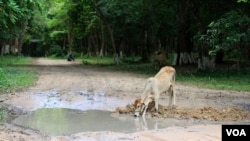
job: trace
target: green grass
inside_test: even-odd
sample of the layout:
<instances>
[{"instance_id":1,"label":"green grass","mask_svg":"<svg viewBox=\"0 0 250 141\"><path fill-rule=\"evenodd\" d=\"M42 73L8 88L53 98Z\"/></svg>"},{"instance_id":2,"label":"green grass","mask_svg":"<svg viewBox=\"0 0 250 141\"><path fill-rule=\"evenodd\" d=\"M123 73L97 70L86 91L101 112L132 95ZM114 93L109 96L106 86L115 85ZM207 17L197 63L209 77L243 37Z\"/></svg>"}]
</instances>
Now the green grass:
<instances>
[{"instance_id":1,"label":"green grass","mask_svg":"<svg viewBox=\"0 0 250 141\"><path fill-rule=\"evenodd\" d=\"M135 73L139 74L143 74L148 76L152 75L157 72L157 69L156 69L152 67L152 63L141 63L139 62L140 58L138 57L131 58L127 58L122 60L120 60L119 65L115 65L112 57L86 57L86 56L82 58L82 60L83 64L87 65L91 65L99 67L104 67L111 70L116 71L122 71Z\"/></svg>"},{"instance_id":2,"label":"green grass","mask_svg":"<svg viewBox=\"0 0 250 141\"><path fill-rule=\"evenodd\" d=\"M212 72L203 72L197 71L196 66L184 66L182 67L179 66L175 67L177 72L176 81L178 83L194 86L212 89L229 90L246 91L250 91L250 70L248 69L242 69L239 73L235 70L234 72L233 70L229 71L225 66L225 68L221 67L218 69ZM104 67L111 70L116 71L123 71L130 72L138 74L144 74L146 77L153 76L158 72L158 69L153 67L152 63L140 63L138 60L141 58L127 58L126 60L122 61L121 61L119 66L114 65L112 57L102 57L104 58L96 57L85 57L81 59L83 59L83 63L87 65L94 65L100 67Z\"/></svg>"},{"instance_id":3,"label":"green grass","mask_svg":"<svg viewBox=\"0 0 250 141\"><path fill-rule=\"evenodd\" d=\"M0 92L10 92L12 90L21 88L30 86L34 81L36 78L36 73L32 71L25 69L18 68L6 67L0 67Z\"/></svg>"},{"instance_id":4,"label":"green grass","mask_svg":"<svg viewBox=\"0 0 250 141\"><path fill-rule=\"evenodd\" d=\"M3 108L0 107L0 124L1 126L4 116L4 112Z\"/></svg>"},{"instance_id":5,"label":"green grass","mask_svg":"<svg viewBox=\"0 0 250 141\"><path fill-rule=\"evenodd\" d=\"M0 66L4 66L17 65L25 65L30 63L32 59L30 57L18 56L13 56L3 55L5 56L0 55L0 61L1 59L0 64Z\"/></svg>"},{"instance_id":6,"label":"green grass","mask_svg":"<svg viewBox=\"0 0 250 141\"><path fill-rule=\"evenodd\" d=\"M247 70L241 70L239 74L237 71L229 71L226 69L218 69L220 70L216 70L213 72L202 72L194 71L188 74L181 72L177 75L177 81L178 81L186 85L192 85L200 87L214 89L227 90L246 91L250 91L250 71L246 69Z\"/></svg>"},{"instance_id":7,"label":"green grass","mask_svg":"<svg viewBox=\"0 0 250 141\"><path fill-rule=\"evenodd\" d=\"M83 59L83 64L88 65L93 65L106 66L110 66L114 64L113 62L113 58L111 57L101 57L103 58L99 57L89 57L85 56L81 59Z\"/></svg>"},{"instance_id":8,"label":"green grass","mask_svg":"<svg viewBox=\"0 0 250 141\"><path fill-rule=\"evenodd\" d=\"M21 88L30 86L36 79L37 75L36 73L30 70L20 67L15 67L29 64L31 62L31 58L27 57L19 56L0 56L1 61L0 64L0 94L3 93L7 93L13 90Z\"/></svg>"}]
</instances>

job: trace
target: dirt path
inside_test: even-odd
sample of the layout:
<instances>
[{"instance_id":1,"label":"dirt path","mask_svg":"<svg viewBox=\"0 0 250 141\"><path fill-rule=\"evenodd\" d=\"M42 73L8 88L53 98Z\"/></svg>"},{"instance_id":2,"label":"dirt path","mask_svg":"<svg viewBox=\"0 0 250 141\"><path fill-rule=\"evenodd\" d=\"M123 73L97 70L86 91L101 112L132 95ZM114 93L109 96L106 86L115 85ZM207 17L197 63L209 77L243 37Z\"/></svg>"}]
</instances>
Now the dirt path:
<instances>
[{"instance_id":1,"label":"dirt path","mask_svg":"<svg viewBox=\"0 0 250 141\"><path fill-rule=\"evenodd\" d=\"M35 85L24 91L20 91L12 94L4 95L0 95L1 105L6 107L15 114L21 114L29 112L39 108L69 108L82 110L93 109L98 109L112 111L116 109L116 107L125 106L133 102L135 98L139 97L143 89L146 77L145 76L119 72L113 72L109 71L104 68L88 66L81 66L79 61L72 62L68 62L64 60L50 60L42 58L36 58L30 68L39 73L39 77ZM221 122L214 124L209 122L206 124L184 127L172 127L163 129L143 131L129 134L109 132L85 132L67 136L53 136L43 135L37 131L25 128L15 126L9 123L5 123L0 126L0 141L8 141L17 140L24 141L29 140L56 141L101 140L141 140L145 141L162 140L184 140L188 141L199 140L221 140ZM250 112L250 92L244 92L228 91L204 89L181 85L177 81L176 91L177 95L176 102L178 107L190 109L194 109L206 107L212 107L216 109L231 108L239 108ZM100 94L105 95L106 101L96 105L85 103L86 97L82 96L86 93ZM168 96L162 96L159 103L165 106L168 104ZM248 114L245 119L248 124L250 120L250 115ZM230 121L234 123L243 121ZM98 100L98 98L93 100Z\"/></svg>"}]
</instances>

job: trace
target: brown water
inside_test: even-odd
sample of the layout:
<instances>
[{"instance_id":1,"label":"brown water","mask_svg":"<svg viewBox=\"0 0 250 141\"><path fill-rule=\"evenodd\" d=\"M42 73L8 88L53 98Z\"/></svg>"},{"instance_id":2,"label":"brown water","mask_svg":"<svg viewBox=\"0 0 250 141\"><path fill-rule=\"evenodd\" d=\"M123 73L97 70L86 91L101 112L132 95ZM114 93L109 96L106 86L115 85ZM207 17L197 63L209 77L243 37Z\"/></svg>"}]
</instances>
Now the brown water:
<instances>
[{"instance_id":1,"label":"brown water","mask_svg":"<svg viewBox=\"0 0 250 141\"><path fill-rule=\"evenodd\" d=\"M185 126L194 124L194 121L181 120L169 119L157 119L151 118L143 120L142 118L134 118L131 114L131 116L118 115L114 116L108 111L96 110L92 110L84 111L68 109L60 108L42 108L44 109L39 109L35 111L28 115L23 115L13 120L13 124L41 131L43 133L51 135L68 135L83 132L91 132L108 131L128 133L139 131L150 130L156 130L172 126Z\"/></svg>"}]
</instances>

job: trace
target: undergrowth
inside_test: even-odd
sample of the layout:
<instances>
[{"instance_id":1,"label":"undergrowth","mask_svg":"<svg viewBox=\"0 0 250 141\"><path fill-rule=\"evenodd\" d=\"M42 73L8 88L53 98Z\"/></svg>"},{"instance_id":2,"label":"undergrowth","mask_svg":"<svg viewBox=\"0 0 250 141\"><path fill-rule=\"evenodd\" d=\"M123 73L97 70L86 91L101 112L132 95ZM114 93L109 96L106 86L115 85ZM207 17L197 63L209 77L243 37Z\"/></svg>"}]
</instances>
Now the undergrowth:
<instances>
[{"instance_id":1,"label":"undergrowth","mask_svg":"<svg viewBox=\"0 0 250 141\"><path fill-rule=\"evenodd\" d=\"M198 71L196 66L176 66L176 82L178 83L200 87L212 89L230 90L245 91L250 91L250 69L248 68L242 69L238 72L237 70L229 70L228 67L219 67L213 71ZM128 58L124 60L121 60L119 65L114 65L112 57L102 57L104 58L96 57L86 57L82 58L83 64L88 65L92 65L100 67L104 67L114 71L123 71L146 75L146 77L154 76L159 70L159 68L154 67L152 62L145 63L141 63L139 58Z\"/></svg>"},{"instance_id":2,"label":"undergrowth","mask_svg":"<svg viewBox=\"0 0 250 141\"><path fill-rule=\"evenodd\" d=\"M0 62L0 94L3 93L7 93L13 90L21 88L30 86L34 81L36 78L36 73L32 71L18 66L26 65L30 63L31 62L31 58L22 56L0 56L1 61Z\"/></svg>"},{"instance_id":3,"label":"undergrowth","mask_svg":"<svg viewBox=\"0 0 250 141\"><path fill-rule=\"evenodd\" d=\"M181 72L177 75L178 79L177 80L186 85L194 85L200 87L214 89L229 90L246 91L250 91L250 73L249 69L243 69L239 72L236 70L229 70L226 68L222 69L218 69L212 72L210 71L211 72L194 71L189 73L189 74Z\"/></svg>"}]
</instances>

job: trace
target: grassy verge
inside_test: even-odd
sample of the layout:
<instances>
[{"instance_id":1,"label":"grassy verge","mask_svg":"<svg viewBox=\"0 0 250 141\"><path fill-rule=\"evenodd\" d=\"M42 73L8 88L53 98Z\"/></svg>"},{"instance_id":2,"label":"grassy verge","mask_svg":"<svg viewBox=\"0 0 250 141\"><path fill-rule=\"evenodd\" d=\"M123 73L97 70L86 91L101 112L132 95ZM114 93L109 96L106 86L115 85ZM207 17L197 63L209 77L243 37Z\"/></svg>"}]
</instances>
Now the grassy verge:
<instances>
[{"instance_id":1,"label":"grassy verge","mask_svg":"<svg viewBox=\"0 0 250 141\"><path fill-rule=\"evenodd\" d=\"M0 124L1 126L4 116L4 111L0 106Z\"/></svg>"},{"instance_id":2,"label":"grassy verge","mask_svg":"<svg viewBox=\"0 0 250 141\"><path fill-rule=\"evenodd\" d=\"M3 93L7 93L15 89L17 89L29 86L33 83L36 78L36 73L30 70L24 68L18 67L14 67L28 64L31 62L31 58L27 57L19 56L0 56L0 61L1 59L0 66L0 94Z\"/></svg>"},{"instance_id":3,"label":"grassy verge","mask_svg":"<svg viewBox=\"0 0 250 141\"><path fill-rule=\"evenodd\" d=\"M200 87L214 89L227 90L246 91L250 91L250 74L249 70L245 69L246 70L241 70L239 74L238 73L237 71L229 71L226 69L219 69L212 72L201 72L195 71L188 74L181 72L180 72L177 77L179 78L177 80L186 85L192 85Z\"/></svg>"},{"instance_id":4,"label":"grassy verge","mask_svg":"<svg viewBox=\"0 0 250 141\"><path fill-rule=\"evenodd\" d=\"M1 59L0 64L0 66L4 66L17 65L17 66L20 65L25 65L30 63L32 59L30 57L18 56L10 56L6 55L8 56L4 55L5 56L0 55L0 61Z\"/></svg>"},{"instance_id":5,"label":"grassy verge","mask_svg":"<svg viewBox=\"0 0 250 141\"><path fill-rule=\"evenodd\" d=\"M36 78L36 73L32 71L26 69L5 67L0 67L0 92L7 92L7 93L11 91L12 90L16 89L30 86L34 81Z\"/></svg>"},{"instance_id":6,"label":"grassy verge","mask_svg":"<svg viewBox=\"0 0 250 141\"><path fill-rule=\"evenodd\" d=\"M206 88L214 89L229 90L246 91L250 91L250 70L248 69L242 69L239 73L235 70L230 70L229 72L228 68L220 68L212 72L201 72L197 71L196 66L187 66L181 67L177 66L176 68L177 74L176 80L177 82L182 84L196 86ZM154 68L152 64L153 63L140 63L138 62L139 58L129 58L125 60L121 61L119 66L114 65L112 57L102 57L104 58L96 57L83 57L82 60L83 60L83 64L88 65L94 65L99 67L103 67L116 71L123 71L135 73L140 74L144 74L149 77L155 75L158 71L158 69Z\"/></svg>"},{"instance_id":7,"label":"grassy verge","mask_svg":"<svg viewBox=\"0 0 250 141\"><path fill-rule=\"evenodd\" d=\"M141 74L149 75L149 76L156 72L156 69L153 68L151 63L139 63L139 58L137 57L133 58L129 58L125 60L120 61L118 66L114 64L113 59L112 57L102 57L104 58L96 57L83 57L82 59L83 64L88 65L92 65L100 67L104 67L111 70L116 71L120 71L131 72ZM145 69L146 68L148 69Z\"/></svg>"}]
</instances>

